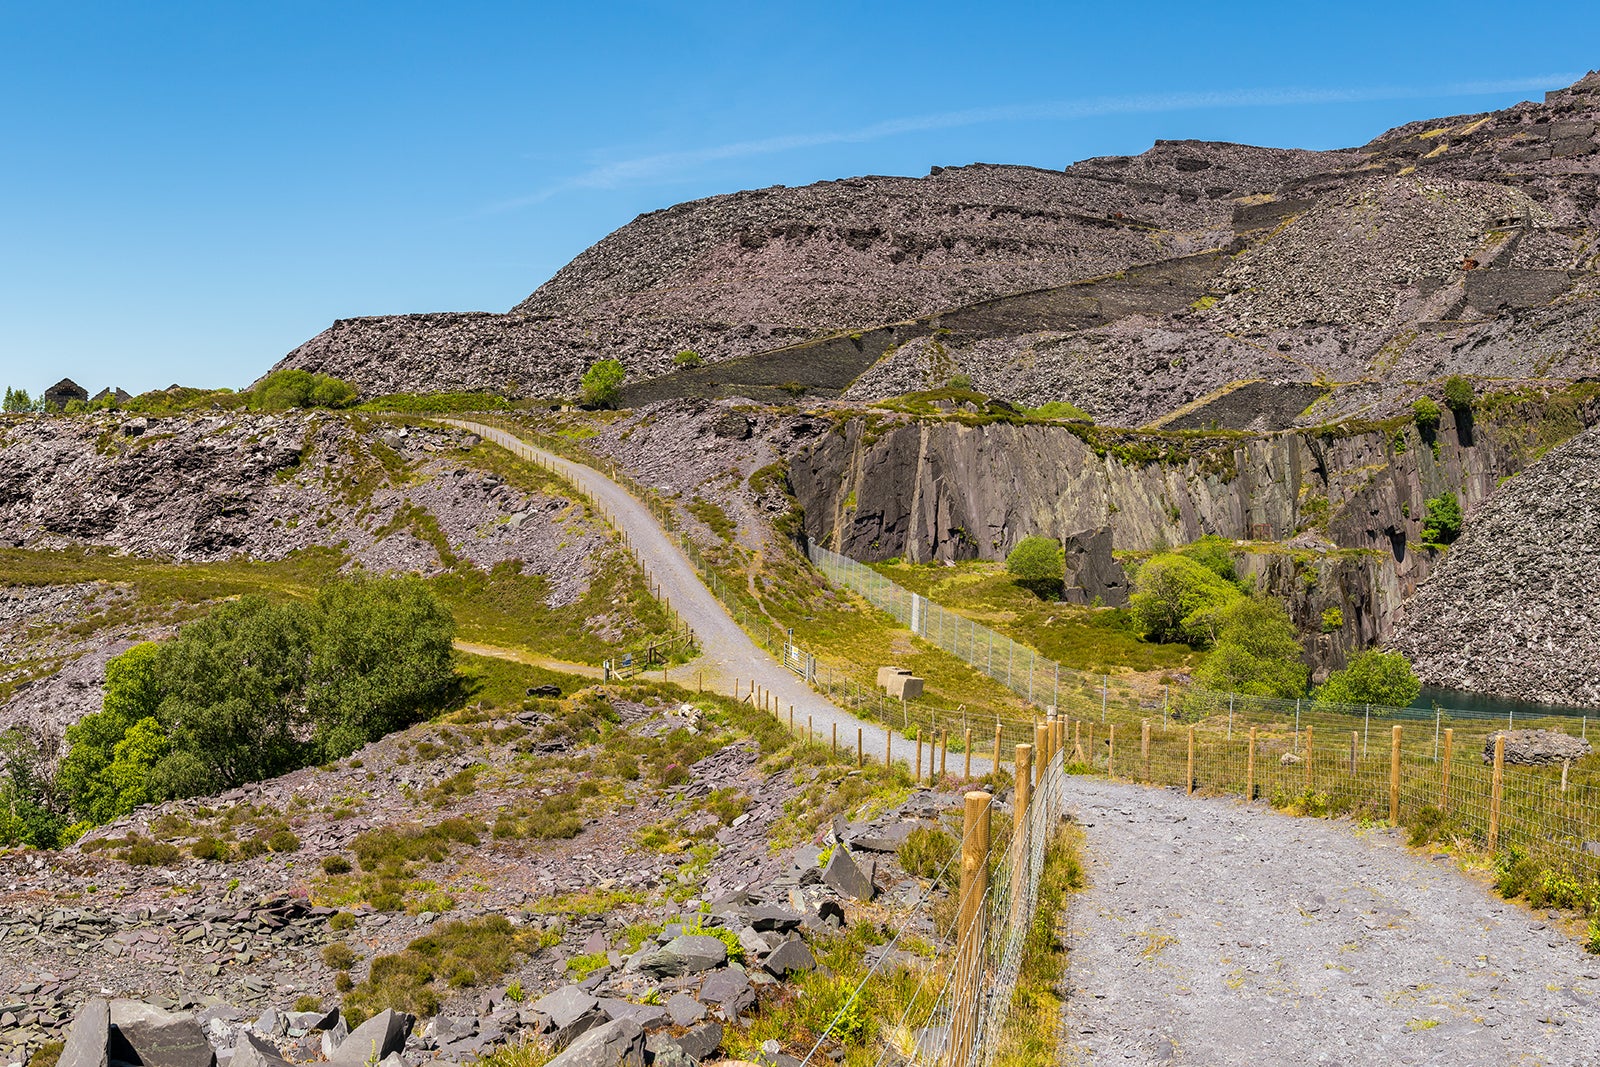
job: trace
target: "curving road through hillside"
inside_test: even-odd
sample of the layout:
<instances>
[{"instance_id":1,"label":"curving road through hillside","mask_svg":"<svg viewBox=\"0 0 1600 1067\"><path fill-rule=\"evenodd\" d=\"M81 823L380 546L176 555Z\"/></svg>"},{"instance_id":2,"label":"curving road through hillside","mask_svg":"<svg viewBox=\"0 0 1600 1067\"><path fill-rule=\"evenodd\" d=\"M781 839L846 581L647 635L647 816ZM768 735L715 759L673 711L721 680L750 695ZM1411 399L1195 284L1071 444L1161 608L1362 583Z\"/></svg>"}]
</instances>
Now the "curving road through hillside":
<instances>
[{"instance_id":1,"label":"curving road through hillside","mask_svg":"<svg viewBox=\"0 0 1600 1067\"><path fill-rule=\"evenodd\" d=\"M706 682L731 693L736 682L744 696L753 680L770 695L771 706L785 719L792 704L798 729L809 717L818 737L826 742L836 724L841 748L855 746L857 729L863 729L865 751L873 759L882 761L888 740L894 760L911 766L916 758L917 744L874 723L865 722L826 700L754 642L709 591L674 537L664 530L646 506L601 472L529 444L506 430L469 420L451 418L438 420L475 433L521 457L553 470L589 497L627 537L628 545L649 577L659 588L659 598L672 606L695 633L703 652L691 671L680 671L677 681L693 685L697 671L704 671ZM972 760L973 774L987 774L991 761L974 753Z\"/></svg>"}]
</instances>

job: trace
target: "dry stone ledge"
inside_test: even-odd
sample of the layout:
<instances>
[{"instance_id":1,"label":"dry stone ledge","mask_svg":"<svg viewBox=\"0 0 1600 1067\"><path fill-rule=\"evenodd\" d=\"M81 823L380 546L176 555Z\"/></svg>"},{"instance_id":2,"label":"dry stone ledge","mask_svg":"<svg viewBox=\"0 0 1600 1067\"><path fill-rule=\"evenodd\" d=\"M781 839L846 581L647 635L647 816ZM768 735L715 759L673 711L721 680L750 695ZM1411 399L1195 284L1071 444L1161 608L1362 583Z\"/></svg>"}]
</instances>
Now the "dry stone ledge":
<instances>
[{"instance_id":1,"label":"dry stone ledge","mask_svg":"<svg viewBox=\"0 0 1600 1067\"><path fill-rule=\"evenodd\" d=\"M1539 729L1498 731L1486 738L1483 759L1486 764L1493 764L1496 738L1505 738L1504 759L1506 764L1526 766L1546 766L1583 758L1591 753L1593 747L1586 741L1558 731Z\"/></svg>"}]
</instances>

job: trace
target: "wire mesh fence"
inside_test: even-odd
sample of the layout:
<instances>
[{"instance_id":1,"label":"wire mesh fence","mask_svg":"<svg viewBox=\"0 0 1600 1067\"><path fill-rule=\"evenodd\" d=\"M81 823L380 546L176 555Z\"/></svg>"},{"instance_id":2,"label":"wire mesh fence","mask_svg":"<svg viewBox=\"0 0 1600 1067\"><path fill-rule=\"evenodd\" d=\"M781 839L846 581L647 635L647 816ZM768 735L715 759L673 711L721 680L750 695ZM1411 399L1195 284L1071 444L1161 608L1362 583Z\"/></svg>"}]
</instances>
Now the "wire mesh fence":
<instances>
[{"instance_id":1,"label":"wire mesh fence","mask_svg":"<svg viewBox=\"0 0 1600 1067\"><path fill-rule=\"evenodd\" d=\"M1587 740L1588 716L1340 704L1308 699L1292 700L1155 684L1141 679L1096 675L1062 666L1016 641L908 591L870 568L814 544L807 548L812 561L832 582L857 592L915 632L1034 703L1050 706L1072 722L1075 755L1091 768L1136 780L1218 794L1246 795L1314 813L1341 812L1409 825L1425 818L1437 835L1490 851L1513 849L1548 868L1588 879L1600 878L1600 782L1565 765L1527 766L1494 763L1493 736L1505 729L1550 729ZM1007 737L1027 732L1028 723L1005 724Z\"/></svg>"}]
</instances>

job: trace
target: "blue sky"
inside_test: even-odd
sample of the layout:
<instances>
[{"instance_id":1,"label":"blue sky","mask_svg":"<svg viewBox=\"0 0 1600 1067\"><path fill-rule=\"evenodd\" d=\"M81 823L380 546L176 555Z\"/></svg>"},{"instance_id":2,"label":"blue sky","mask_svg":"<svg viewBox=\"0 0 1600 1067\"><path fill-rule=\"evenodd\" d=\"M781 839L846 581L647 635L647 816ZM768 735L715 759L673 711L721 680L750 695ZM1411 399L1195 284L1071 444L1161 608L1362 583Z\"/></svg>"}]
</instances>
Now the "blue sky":
<instances>
[{"instance_id":1,"label":"blue sky","mask_svg":"<svg viewBox=\"0 0 1600 1067\"><path fill-rule=\"evenodd\" d=\"M1600 67L1600 23L1589 4L1058 5L921 3L331 4L0 3L0 382L38 390L66 373L86 386L243 385L337 317L429 310L508 309L579 251L641 212L717 192L870 173L925 174L929 166L984 161L1059 167L1091 155L1141 152L1156 138L1200 138L1316 148L1352 146L1406 120L1504 107Z\"/></svg>"}]
</instances>

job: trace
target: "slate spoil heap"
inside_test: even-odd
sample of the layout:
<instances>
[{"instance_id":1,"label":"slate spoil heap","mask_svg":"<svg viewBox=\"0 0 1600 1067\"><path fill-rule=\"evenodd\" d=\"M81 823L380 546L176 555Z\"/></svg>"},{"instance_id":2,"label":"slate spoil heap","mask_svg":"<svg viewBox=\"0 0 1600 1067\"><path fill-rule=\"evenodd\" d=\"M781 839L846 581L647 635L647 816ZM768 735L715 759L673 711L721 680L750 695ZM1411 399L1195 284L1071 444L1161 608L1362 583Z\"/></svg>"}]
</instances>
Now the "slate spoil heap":
<instances>
[{"instance_id":1,"label":"slate spoil heap","mask_svg":"<svg viewBox=\"0 0 1600 1067\"><path fill-rule=\"evenodd\" d=\"M546 950L502 985L454 994L431 1019L386 1009L352 1028L338 1008L302 1011L271 1005L291 987L246 983L252 1008L211 995L122 999L96 995L82 1001L76 973L63 973L16 991L20 1001L4 1005L0 1063L8 1047L16 1064L47 1039L66 1039L60 1067L103 1067L118 1063L157 1067L271 1067L324 1061L344 1067L404 1067L430 1062L466 1063L501 1046L533 1041L555 1052L555 1067L609 1067L651 1064L668 1067L725 1062L719 1055L730 1032L765 999L780 996L786 981L820 966L810 941L842 931L847 924L910 915L908 929L941 953L950 949L923 906L940 887L901 871L894 853L917 828L953 829L959 795L921 791L871 823L834 822L817 844L786 850L766 884L730 890L699 911L692 900L680 914L669 903L649 910L671 919L629 955L620 951L623 919L614 915L581 938ZM263 960L278 946L321 943L331 911L288 896L222 918L214 913L154 934L149 912L117 919L62 912L11 924L6 940L24 944L38 924L71 924L86 952L125 952L136 960L146 940L174 937ZM569 952L607 960L578 982L525 986L520 975L562 974ZM799 1061L771 1041L758 1056L768 1067L789 1067ZM894 949L887 963L920 968L936 962ZM740 847L766 851L759 836ZM870 915L858 909L874 901Z\"/></svg>"}]
</instances>

